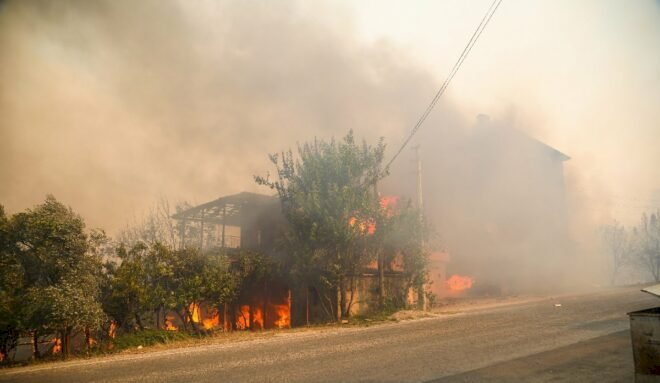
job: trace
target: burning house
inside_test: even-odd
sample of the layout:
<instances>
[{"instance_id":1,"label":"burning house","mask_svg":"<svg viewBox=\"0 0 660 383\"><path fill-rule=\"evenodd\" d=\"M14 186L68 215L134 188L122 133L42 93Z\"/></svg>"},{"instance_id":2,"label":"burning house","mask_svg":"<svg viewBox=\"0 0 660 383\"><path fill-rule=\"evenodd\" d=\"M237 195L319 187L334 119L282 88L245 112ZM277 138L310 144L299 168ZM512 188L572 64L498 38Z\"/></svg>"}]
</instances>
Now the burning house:
<instances>
[{"instance_id":1,"label":"burning house","mask_svg":"<svg viewBox=\"0 0 660 383\"><path fill-rule=\"evenodd\" d=\"M216 253L227 254L230 258L237 255L242 251L250 251L277 259L283 256L275 244L285 223L281 211L278 197L245 192L237 194L226 196L179 212L172 216L178 223L181 246L197 246L210 256ZM253 291L234 307L226 309L222 314L199 306L190 307L193 321L207 328L232 326L237 329L281 328L306 323L311 319L324 317L326 313L318 295L313 289L309 291L299 291L288 286L286 281L273 278L262 291ZM366 267L359 275L353 276L353 284L347 288L352 299L351 314L366 313L375 309L378 304L378 270L375 262ZM386 289L401 290L405 282L399 266L394 262L386 267L384 284ZM176 315L168 315L166 319L167 328L174 330L178 328ZM374 231L375 227L370 226L364 230Z\"/></svg>"},{"instance_id":2,"label":"burning house","mask_svg":"<svg viewBox=\"0 0 660 383\"><path fill-rule=\"evenodd\" d=\"M220 253L227 254L231 259L241 251L250 251L273 257L279 257L275 245L275 240L283 218L280 213L279 201L276 197L246 192L226 196L176 213L173 217L178 222L181 246L197 246L210 256ZM254 291L233 307L225 307L222 313L193 303L189 309L192 315L192 321L208 329L222 326L227 330L231 328L242 329L284 328L291 326L291 292L285 282L276 279L268 280L262 291ZM168 315L166 319L167 328L174 330L178 328L175 315Z\"/></svg>"},{"instance_id":3,"label":"burning house","mask_svg":"<svg viewBox=\"0 0 660 383\"><path fill-rule=\"evenodd\" d=\"M433 171L425 174L424 185L427 190L441 190L442 193L425 193L425 212L437 232L441 233L443 251L432 251L429 258L429 291L438 296L454 296L464 294L467 290L494 293L518 290L539 281L560 283L569 245L564 190L563 163L570 158L557 150L519 131L492 123L482 116L473 130L454 135L450 141L444 137L438 144L444 149L435 151L423 161L433 161ZM178 221L181 244L188 246L197 246L208 253L222 252L231 256L243 251L253 251L276 259L283 256L275 244L285 224L277 197L245 192L220 198L179 212L172 217ZM289 288L285 280L273 280L263 292L255 292L236 307L222 313L210 313L202 308L196 308L198 321L208 327L230 324L236 328L257 328L286 327L324 316L322 305L314 291L299 291ZM378 306L378 271L373 263L361 271L349 288L352 299L352 314L366 313ZM385 284L397 291L404 282L395 262L386 266ZM388 187L389 191L402 195L411 194L405 190ZM399 185L415 185L395 176ZM409 303L415 299L407 297Z\"/></svg>"},{"instance_id":4,"label":"burning house","mask_svg":"<svg viewBox=\"0 0 660 383\"><path fill-rule=\"evenodd\" d=\"M470 129L446 128L425 132L422 160L425 168L423 182L425 214L440 237L441 247L451 254L451 262L446 267L450 275L455 273L469 276L474 283L473 291L482 289L488 292L519 291L534 286L560 285L567 271L566 265L571 264L567 206L565 201L564 164L569 158L566 154L518 130L480 115L476 124ZM400 176L392 174L397 183L388 185L392 192L415 196L414 181L408 173Z\"/></svg>"}]
</instances>

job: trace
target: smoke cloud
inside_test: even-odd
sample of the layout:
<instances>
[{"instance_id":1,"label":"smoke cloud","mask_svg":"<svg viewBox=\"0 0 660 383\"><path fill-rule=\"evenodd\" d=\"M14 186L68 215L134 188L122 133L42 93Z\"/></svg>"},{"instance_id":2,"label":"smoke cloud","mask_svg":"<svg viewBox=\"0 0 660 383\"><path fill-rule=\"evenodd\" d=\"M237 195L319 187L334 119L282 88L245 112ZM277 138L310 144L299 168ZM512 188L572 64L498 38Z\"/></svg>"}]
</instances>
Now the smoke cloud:
<instances>
[{"instance_id":1,"label":"smoke cloud","mask_svg":"<svg viewBox=\"0 0 660 383\"><path fill-rule=\"evenodd\" d=\"M340 13L318 20L296 2L218 2L104 1L20 1L3 3L0 12L0 116L0 159L1 199L11 211L30 207L50 192L80 212L90 224L114 231L161 196L200 202L233 192L258 189L251 178L268 170L268 154L293 146L296 142L345 134L350 129L372 140L382 135L397 143L437 84L432 76L405 60L405 55L386 44L361 45L354 41Z\"/></svg>"},{"instance_id":2,"label":"smoke cloud","mask_svg":"<svg viewBox=\"0 0 660 383\"><path fill-rule=\"evenodd\" d=\"M240 191L268 192L255 184L251 176L269 171L268 155L311 139L337 137L351 129L371 142L383 135L389 145L388 155L392 155L439 86L438 78L399 45L383 40L361 41L356 37L355 22L346 6L316 2L312 7L296 1L109 1L29 1L0 1L0 200L11 213L33 206L50 192L82 215L91 227L105 227L112 235L162 197L199 203ZM583 170L597 168L575 142L555 149L580 159L561 162L547 160L553 152L531 137L569 142L551 131L541 117L517 116L513 106L487 123L476 123L474 105L460 106L450 97L443 97L414 143L421 144L425 209L437 233L436 246L452 253L450 270L472 274L484 284L520 286L559 284L602 276L602 258L594 262L592 226L610 215L595 209L591 198L601 187L602 174L591 177ZM412 151L406 150L392 168L392 176L383 183L381 191L416 198L415 162ZM491 66L475 55L466 70L479 71ZM527 90L524 79L511 85L513 98ZM496 57L492 48L481 53Z\"/></svg>"}]
</instances>

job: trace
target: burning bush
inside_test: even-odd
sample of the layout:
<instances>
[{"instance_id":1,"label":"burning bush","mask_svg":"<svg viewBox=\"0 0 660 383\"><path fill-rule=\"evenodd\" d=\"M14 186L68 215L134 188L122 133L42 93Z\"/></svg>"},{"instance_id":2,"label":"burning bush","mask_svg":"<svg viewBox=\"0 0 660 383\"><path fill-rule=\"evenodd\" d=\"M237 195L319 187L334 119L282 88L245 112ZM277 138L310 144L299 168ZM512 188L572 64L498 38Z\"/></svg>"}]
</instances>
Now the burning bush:
<instances>
[{"instance_id":1,"label":"burning bush","mask_svg":"<svg viewBox=\"0 0 660 383\"><path fill-rule=\"evenodd\" d=\"M461 291L466 290L471 288L474 282L474 279L470 277L457 275L455 274L450 277L447 281L448 288L453 291Z\"/></svg>"},{"instance_id":2,"label":"burning bush","mask_svg":"<svg viewBox=\"0 0 660 383\"><path fill-rule=\"evenodd\" d=\"M419 213L409 214L413 210L397 208L396 198L385 198L381 200L375 190L377 184L387 173L382 164L385 148L383 140L374 145L356 143L353 132L349 131L341 140L317 140L299 145L296 155L290 150L270 157L276 169L277 179L272 181L267 177L256 177L256 182L277 191L287 224L283 242L289 255L287 267L292 270L293 279L307 291L314 290L324 312L338 321L352 313L355 280L371 262L377 260L379 272L379 301L381 308L386 297L384 275L387 256L390 260L397 255L402 255L405 276L411 285L421 292L424 281L425 255L421 240L425 233ZM398 229L404 229L398 243L392 240ZM396 291L394 295L406 296L408 291Z\"/></svg>"}]
</instances>

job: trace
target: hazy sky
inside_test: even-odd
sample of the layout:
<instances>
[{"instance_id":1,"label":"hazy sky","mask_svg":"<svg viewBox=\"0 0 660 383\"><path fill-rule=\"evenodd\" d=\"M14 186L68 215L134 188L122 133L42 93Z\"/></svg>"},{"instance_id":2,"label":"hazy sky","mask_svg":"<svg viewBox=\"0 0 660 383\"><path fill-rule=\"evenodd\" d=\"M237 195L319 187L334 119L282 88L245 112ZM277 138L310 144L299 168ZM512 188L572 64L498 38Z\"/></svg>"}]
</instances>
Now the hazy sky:
<instances>
[{"instance_id":1,"label":"hazy sky","mask_svg":"<svg viewBox=\"0 0 660 383\"><path fill-rule=\"evenodd\" d=\"M102 226L114 231L143 212L160 197L201 202L243 190L259 191L251 176L268 170L267 154L293 146L296 141L341 134L353 127L358 136L384 136L392 149L398 145L443 80L491 1L369 1L197 2L65 1L8 1L0 4L0 202L12 213L31 206L50 192L82 214L91 226ZM567 180L595 218L635 222L642 211L660 203L660 3L648 1L504 1L424 129L435 129L443 123L471 123L478 112L511 121L513 125L571 156L567 166Z\"/></svg>"},{"instance_id":2,"label":"hazy sky","mask_svg":"<svg viewBox=\"0 0 660 383\"><path fill-rule=\"evenodd\" d=\"M641 211L660 206L660 1L528 1L504 0L485 32L456 77L446 95L454 100L465 114L484 113L499 117L510 116L519 128L543 140L572 157L566 165L570 178L589 201L597 216L636 223ZM418 61L440 78L444 77L464 46L468 37L492 1L416 1L412 7L409 2L390 0L347 2L355 10L358 35L367 42L385 40L403 47Z\"/></svg>"}]
</instances>

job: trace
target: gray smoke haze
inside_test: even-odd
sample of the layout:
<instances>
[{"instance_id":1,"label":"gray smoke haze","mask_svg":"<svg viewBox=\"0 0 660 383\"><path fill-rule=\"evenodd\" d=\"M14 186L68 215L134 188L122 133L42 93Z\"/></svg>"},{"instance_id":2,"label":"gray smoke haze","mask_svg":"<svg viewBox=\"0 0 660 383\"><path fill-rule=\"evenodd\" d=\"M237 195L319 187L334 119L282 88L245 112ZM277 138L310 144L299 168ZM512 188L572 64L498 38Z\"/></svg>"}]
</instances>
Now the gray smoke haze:
<instances>
[{"instance_id":1,"label":"gray smoke haze","mask_svg":"<svg viewBox=\"0 0 660 383\"><path fill-rule=\"evenodd\" d=\"M270 170L267 155L310 139L344 135L350 128L370 141L384 135L392 155L438 87L437 77L407 59L404 51L385 42L370 44L358 43L353 37L350 18L340 11L319 5L324 16L296 1L177 2L122 1L9 1L0 4L0 199L11 213L32 206L50 192L82 214L90 226L101 226L114 233L164 195L171 200L205 201L242 190L268 192L255 186L251 176ZM438 106L417 140L422 146L427 211L440 236L439 243L453 255L453 270L475 274L484 280L511 280L523 275L519 282L538 283L538 269L549 279L569 269L565 261L572 258L570 233L563 233L580 220L561 208L544 204L546 194L560 193L540 186L547 173L517 172L525 150L509 141L495 141L494 147L480 149L474 140L474 116L466 116L445 98ZM415 178L411 152L405 151L382 190L414 196ZM495 169L482 168L482 153L505 154ZM515 124L510 121L498 121L504 131ZM530 124L515 127L523 131L536 128ZM552 243L559 234L562 243Z\"/></svg>"},{"instance_id":2,"label":"gray smoke haze","mask_svg":"<svg viewBox=\"0 0 660 383\"><path fill-rule=\"evenodd\" d=\"M296 2L244 2L198 3L110 1L105 2L53 1L4 2L0 16L0 65L2 130L0 177L4 180L0 197L10 210L21 209L42 200L46 193L52 193L80 211L91 224L117 230L134 210L142 209L161 195L201 202L228 193L256 189L251 176L268 168L267 154L292 146L297 141L343 134L351 128L372 139L382 135L397 143L436 84L431 76L405 61L405 56L386 46L361 46L353 42L336 19L323 25L304 16Z\"/></svg>"}]
</instances>

